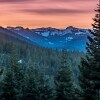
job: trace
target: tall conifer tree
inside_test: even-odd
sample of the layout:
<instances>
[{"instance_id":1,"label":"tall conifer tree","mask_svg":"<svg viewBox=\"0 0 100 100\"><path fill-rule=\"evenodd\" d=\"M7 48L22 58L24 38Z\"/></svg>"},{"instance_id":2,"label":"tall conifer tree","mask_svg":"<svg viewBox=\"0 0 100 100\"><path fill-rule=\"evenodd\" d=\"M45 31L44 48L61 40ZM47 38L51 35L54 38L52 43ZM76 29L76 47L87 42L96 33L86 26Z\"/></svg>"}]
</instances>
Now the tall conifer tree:
<instances>
[{"instance_id":1,"label":"tall conifer tree","mask_svg":"<svg viewBox=\"0 0 100 100\"><path fill-rule=\"evenodd\" d=\"M11 49L14 49L10 52L12 53L10 58L10 62L9 62L8 66L6 66L5 70L4 77L1 83L1 89L2 91L0 96L0 100L18 100L17 98L17 94L19 92L15 90L17 90L16 85L17 83L16 82L15 75L13 74L15 74L13 69L14 69L16 62L17 62L16 59L17 54L16 53L16 52L15 48L16 50L15 46L14 48ZM13 47L13 44L12 46Z\"/></svg>"},{"instance_id":2,"label":"tall conifer tree","mask_svg":"<svg viewBox=\"0 0 100 100\"><path fill-rule=\"evenodd\" d=\"M70 68L69 62L67 58L69 57L67 57L67 53L64 49L62 52L62 55L61 66L58 73L58 74L55 79L56 91L56 95L55 100L72 100L72 95L73 97L72 92L73 86L72 77L71 66Z\"/></svg>"},{"instance_id":3,"label":"tall conifer tree","mask_svg":"<svg viewBox=\"0 0 100 100\"><path fill-rule=\"evenodd\" d=\"M93 29L91 32L90 30L91 36L88 36L89 43L87 43L87 52L86 59L82 59L81 64L79 68L80 68L80 75L79 79L80 81L80 85L82 89L82 94L84 95L82 95L84 100L100 100L100 93L99 95L100 87L100 0L99 0L99 4L97 6L97 10L94 11L98 14L95 15L95 18L93 18L94 22L94 24L92 24L93 28Z\"/></svg>"},{"instance_id":4,"label":"tall conifer tree","mask_svg":"<svg viewBox=\"0 0 100 100\"><path fill-rule=\"evenodd\" d=\"M0 96L0 100L17 100L16 95L15 82L14 83L13 71L12 73L11 68L8 68L6 71L3 79L1 83L0 81L0 90L1 88L0 92L1 90Z\"/></svg>"},{"instance_id":5,"label":"tall conifer tree","mask_svg":"<svg viewBox=\"0 0 100 100\"><path fill-rule=\"evenodd\" d=\"M24 83L25 81L24 86L24 90L22 100L38 100L38 91L36 81L36 77L35 72L34 65L32 65L32 61L33 60L29 59L26 73L24 79Z\"/></svg>"}]
</instances>

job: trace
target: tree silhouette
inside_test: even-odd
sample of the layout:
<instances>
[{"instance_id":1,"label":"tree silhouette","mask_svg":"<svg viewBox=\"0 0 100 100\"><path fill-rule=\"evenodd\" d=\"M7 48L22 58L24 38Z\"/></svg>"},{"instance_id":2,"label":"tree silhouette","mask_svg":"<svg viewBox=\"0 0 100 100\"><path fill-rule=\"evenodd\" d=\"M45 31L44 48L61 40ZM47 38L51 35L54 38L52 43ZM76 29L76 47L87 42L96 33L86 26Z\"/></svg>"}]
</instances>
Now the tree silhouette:
<instances>
[{"instance_id":1,"label":"tree silhouette","mask_svg":"<svg viewBox=\"0 0 100 100\"><path fill-rule=\"evenodd\" d=\"M81 85L83 95L82 95L85 100L100 100L100 93L99 95L100 87L100 0L99 0L99 4L97 4L97 10L94 11L98 14L95 15L95 18L93 18L94 22L94 24L92 24L93 28L93 29L91 32L90 30L91 36L88 36L89 43L88 41L87 45L87 50L86 59L82 59L81 64L79 68L80 68L80 78L79 76L80 83L80 87Z\"/></svg>"}]
</instances>

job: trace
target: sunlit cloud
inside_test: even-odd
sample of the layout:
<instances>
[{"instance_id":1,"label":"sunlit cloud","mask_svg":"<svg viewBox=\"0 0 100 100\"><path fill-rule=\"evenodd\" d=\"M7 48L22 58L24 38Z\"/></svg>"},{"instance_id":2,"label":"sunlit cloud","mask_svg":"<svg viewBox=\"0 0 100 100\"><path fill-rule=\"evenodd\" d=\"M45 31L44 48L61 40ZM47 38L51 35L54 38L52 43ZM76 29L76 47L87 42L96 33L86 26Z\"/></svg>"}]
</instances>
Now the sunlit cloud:
<instances>
[{"instance_id":1,"label":"sunlit cloud","mask_svg":"<svg viewBox=\"0 0 100 100\"><path fill-rule=\"evenodd\" d=\"M92 19L93 18L95 13L94 12L95 7L96 9L96 4L99 2L95 0L0 0L0 25L3 26L17 26L21 25L25 27L46 27L48 26L60 28L64 28L70 25L73 26L86 28L90 28L91 27Z\"/></svg>"}]
</instances>

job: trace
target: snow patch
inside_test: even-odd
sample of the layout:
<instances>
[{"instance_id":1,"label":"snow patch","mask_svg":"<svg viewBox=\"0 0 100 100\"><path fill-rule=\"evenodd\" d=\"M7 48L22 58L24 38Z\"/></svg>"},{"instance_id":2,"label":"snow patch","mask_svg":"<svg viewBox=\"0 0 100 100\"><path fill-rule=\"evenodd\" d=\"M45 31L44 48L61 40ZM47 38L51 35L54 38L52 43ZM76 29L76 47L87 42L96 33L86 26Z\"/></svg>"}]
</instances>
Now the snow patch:
<instances>
[{"instance_id":1,"label":"snow patch","mask_svg":"<svg viewBox=\"0 0 100 100\"><path fill-rule=\"evenodd\" d=\"M41 36L48 37L49 36L49 32L50 31L41 33L43 35Z\"/></svg>"},{"instance_id":2,"label":"snow patch","mask_svg":"<svg viewBox=\"0 0 100 100\"><path fill-rule=\"evenodd\" d=\"M66 41L70 41L73 40L73 37L68 37L67 36Z\"/></svg>"},{"instance_id":3,"label":"snow patch","mask_svg":"<svg viewBox=\"0 0 100 100\"><path fill-rule=\"evenodd\" d=\"M76 35L87 34L84 32L78 32L76 33L74 34Z\"/></svg>"},{"instance_id":4,"label":"snow patch","mask_svg":"<svg viewBox=\"0 0 100 100\"><path fill-rule=\"evenodd\" d=\"M47 42L51 45L53 45L55 44L51 42Z\"/></svg>"},{"instance_id":5,"label":"snow patch","mask_svg":"<svg viewBox=\"0 0 100 100\"><path fill-rule=\"evenodd\" d=\"M28 39L29 39L29 37L25 37Z\"/></svg>"},{"instance_id":6,"label":"snow patch","mask_svg":"<svg viewBox=\"0 0 100 100\"><path fill-rule=\"evenodd\" d=\"M17 31L20 31L20 28L16 28L13 30Z\"/></svg>"},{"instance_id":7,"label":"snow patch","mask_svg":"<svg viewBox=\"0 0 100 100\"><path fill-rule=\"evenodd\" d=\"M22 64L23 61L21 60L19 60L18 63Z\"/></svg>"}]
</instances>

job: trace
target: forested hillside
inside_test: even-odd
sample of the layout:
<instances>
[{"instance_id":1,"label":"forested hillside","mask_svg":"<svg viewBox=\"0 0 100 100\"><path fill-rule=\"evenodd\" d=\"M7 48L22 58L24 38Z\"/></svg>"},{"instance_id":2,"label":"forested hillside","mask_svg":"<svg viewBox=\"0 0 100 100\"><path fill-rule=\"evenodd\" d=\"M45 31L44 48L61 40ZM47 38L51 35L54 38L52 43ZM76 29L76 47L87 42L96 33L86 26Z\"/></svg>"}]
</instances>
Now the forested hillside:
<instances>
[{"instance_id":1,"label":"forested hillside","mask_svg":"<svg viewBox=\"0 0 100 100\"><path fill-rule=\"evenodd\" d=\"M39 98L49 98L48 96L55 98L55 87L56 89L55 82L55 78L59 71L61 65L62 67L62 57L63 51L61 51L50 49L39 47L34 45L34 46L25 42L17 40L18 39L12 39L11 37L7 37L4 35L3 34L0 40L0 83L1 87L0 96L0 100L7 97L12 98L9 96L13 95L12 92L15 92L15 94L14 98L20 98L20 100L24 98L24 100L33 100L34 96L35 95L40 95L39 96ZM78 88L78 81L77 79L79 71L78 70L78 66L80 62L80 57L84 57L84 52L72 51L67 52L66 50L67 54L66 58L67 57L70 68L72 72L72 76L71 74L72 80L72 84ZM27 99L28 97L24 97L28 95L32 95L31 99ZM30 93L32 90L38 93L34 94L34 92L31 94L26 93L28 92ZM47 99L36 99L39 100L49 100ZM10 87L13 90L9 91ZM50 94L46 92L50 92L51 90L51 94ZM9 99L10 100L16 100L14 99ZM24 96L24 91L26 94ZM35 86L34 84L36 84L36 88ZM53 95L54 96L49 96L51 95ZM5 99L3 100L7 100L8 99ZM14 91L15 89L17 91ZM35 90L33 89L36 89L36 91ZM52 100L54 99L49 99ZM11 85L12 84L14 85ZM13 89L14 87L14 90ZM27 90L28 89L30 90ZM26 90L28 91L25 91ZM16 97L17 96L19 97ZM44 97L41 97L42 96Z\"/></svg>"}]
</instances>

